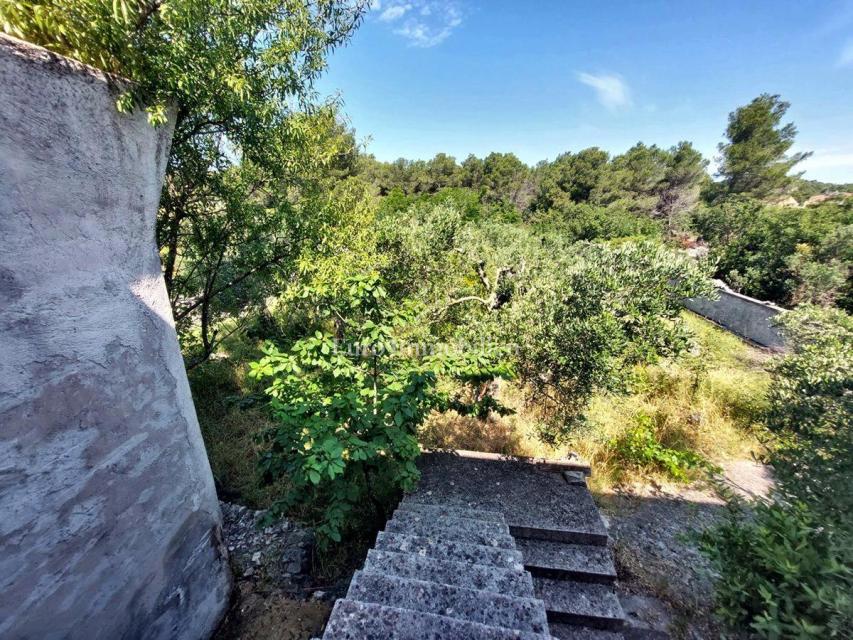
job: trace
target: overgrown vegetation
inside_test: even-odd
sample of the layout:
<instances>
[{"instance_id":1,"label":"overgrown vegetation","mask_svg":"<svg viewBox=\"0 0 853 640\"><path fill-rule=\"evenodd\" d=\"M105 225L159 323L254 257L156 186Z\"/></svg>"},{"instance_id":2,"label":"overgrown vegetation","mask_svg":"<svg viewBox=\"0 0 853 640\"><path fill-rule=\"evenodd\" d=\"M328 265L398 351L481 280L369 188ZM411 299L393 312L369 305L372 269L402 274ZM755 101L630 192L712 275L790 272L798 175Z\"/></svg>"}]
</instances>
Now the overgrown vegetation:
<instances>
[{"instance_id":1,"label":"overgrown vegetation","mask_svg":"<svg viewBox=\"0 0 853 640\"><path fill-rule=\"evenodd\" d=\"M646 414L640 413L636 418L636 423L616 439L611 440L608 444L614 455L622 464L643 469L648 468L664 472L670 477L676 480L685 480L690 470L703 467L706 463L701 457L691 451L680 450L667 447L661 443L656 434L653 419Z\"/></svg>"},{"instance_id":2,"label":"overgrown vegetation","mask_svg":"<svg viewBox=\"0 0 853 640\"><path fill-rule=\"evenodd\" d=\"M363 519L356 514L366 514L381 525L389 507L402 491L412 489L419 475L415 461L420 451L416 433L427 412L443 402L435 387L438 374L474 376L493 375L492 353L430 354L423 357L404 342L414 336L415 311L392 303L377 275L348 278L343 291L303 290L320 314L312 322L325 327L294 342L285 353L270 343L260 361L251 365L251 377L271 380L267 388L275 424L260 435L267 446L260 464L266 480L288 479L290 488L275 505L278 513L298 505L313 513L321 543L342 541L342 533Z\"/></svg>"},{"instance_id":3,"label":"overgrown vegetation","mask_svg":"<svg viewBox=\"0 0 853 640\"><path fill-rule=\"evenodd\" d=\"M743 459L760 452L769 376L765 369L769 355L690 313L682 312L682 321L693 336L690 350L678 358L632 367L622 392L599 390L591 397L584 424L575 428L560 446L543 442L540 436L544 416L541 405L529 403L529 395L515 383L501 383L497 399L514 410L506 416L493 415L479 421L452 413L432 414L422 429L421 440L429 446L487 450L505 454L558 458L575 452L593 465L594 473L589 480L596 491L609 491L613 486L651 479L661 482L680 482L704 477L707 469L730 459ZM673 466L657 461L670 455L675 462ZM649 445L625 447L620 445L641 443Z\"/></svg>"},{"instance_id":4,"label":"overgrown vegetation","mask_svg":"<svg viewBox=\"0 0 853 640\"><path fill-rule=\"evenodd\" d=\"M770 300L783 305L806 303L836 305L849 311L853 302L853 279L850 274L853 257L853 199L802 208L776 207L751 199L731 198L721 203L699 209L694 216L695 228L710 245L711 254L717 263L717 275L734 288L754 297Z\"/></svg>"},{"instance_id":5,"label":"overgrown vegetation","mask_svg":"<svg viewBox=\"0 0 853 640\"><path fill-rule=\"evenodd\" d=\"M734 626L748 627L764 638L847 638L853 616L853 523L850 518L853 490L853 320L843 312L804 307L781 318L791 352L775 364L766 421L775 437L769 456L777 475L777 487L770 500L746 511L734 500L730 516L724 525L703 535L703 547L719 569L718 600L720 613Z\"/></svg>"}]
</instances>

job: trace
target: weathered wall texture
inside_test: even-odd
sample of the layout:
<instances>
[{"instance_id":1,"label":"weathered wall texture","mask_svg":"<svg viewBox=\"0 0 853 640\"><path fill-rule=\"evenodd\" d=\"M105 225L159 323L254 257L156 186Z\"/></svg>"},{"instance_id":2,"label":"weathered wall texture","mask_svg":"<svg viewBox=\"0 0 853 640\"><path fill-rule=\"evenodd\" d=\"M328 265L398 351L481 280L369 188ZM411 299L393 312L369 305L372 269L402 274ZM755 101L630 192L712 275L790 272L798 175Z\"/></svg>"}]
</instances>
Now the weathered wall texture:
<instances>
[{"instance_id":1,"label":"weathered wall texture","mask_svg":"<svg viewBox=\"0 0 853 640\"><path fill-rule=\"evenodd\" d=\"M784 349L784 342L780 332L772 323L771 319L785 310L768 302L763 302L732 291L721 282L718 286L719 299L715 300L700 298L689 299L684 302L685 307L719 324L734 333L764 347L779 350Z\"/></svg>"},{"instance_id":2,"label":"weathered wall texture","mask_svg":"<svg viewBox=\"0 0 853 640\"><path fill-rule=\"evenodd\" d=\"M8 38L0 37L0 638L100 638L202 638L210 634L228 601L230 578L221 541L221 517L177 341L154 241L155 214L171 136L170 127L151 128L142 114L120 115L104 77L96 71Z\"/></svg>"}]
</instances>

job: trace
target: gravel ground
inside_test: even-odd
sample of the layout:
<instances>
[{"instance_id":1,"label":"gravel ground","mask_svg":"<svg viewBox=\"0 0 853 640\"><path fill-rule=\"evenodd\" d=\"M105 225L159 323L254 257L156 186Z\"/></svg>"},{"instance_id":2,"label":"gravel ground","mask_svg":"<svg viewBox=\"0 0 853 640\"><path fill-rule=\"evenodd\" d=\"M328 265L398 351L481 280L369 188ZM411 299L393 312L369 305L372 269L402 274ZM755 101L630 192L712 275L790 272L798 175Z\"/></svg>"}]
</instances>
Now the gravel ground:
<instances>
[{"instance_id":1,"label":"gravel ground","mask_svg":"<svg viewBox=\"0 0 853 640\"><path fill-rule=\"evenodd\" d=\"M710 487L695 484L682 487L663 487L652 485L625 487L596 497L609 528L619 575L620 598L627 604L626 611L637 626L658 630L666 630L675 638L702 640L720 636L721 630L713 616L714 578L706 560L698 551L694 538L697 533L719 521L725 509L723 502ZM747 498L766 495L773 482L766 467L752 461L742 460L724 464L725 476L731 488Z\"/></svg>"}]
</instances>

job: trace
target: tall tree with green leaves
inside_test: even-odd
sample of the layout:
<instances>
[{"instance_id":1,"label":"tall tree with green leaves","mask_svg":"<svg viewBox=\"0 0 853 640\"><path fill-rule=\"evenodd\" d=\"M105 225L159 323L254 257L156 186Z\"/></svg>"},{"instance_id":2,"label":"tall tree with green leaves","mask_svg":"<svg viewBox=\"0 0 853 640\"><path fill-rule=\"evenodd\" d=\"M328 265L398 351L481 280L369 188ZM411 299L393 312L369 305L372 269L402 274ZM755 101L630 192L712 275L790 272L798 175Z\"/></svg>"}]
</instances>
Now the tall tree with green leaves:
<instances>
[{"instance_id":1,"label":"tall tree with green leaves","mask_svg":"<svg viewBox=\"0 0 853 640\"><path fill-rule=\"evenodd\" d=\"M483 200L486 202L510 204L518 211L522 211L526 209L534 195L530 168L526 165L513 153L501 153L493 152L483 159Z\"/></svg>"},{"instance_id":2,"label":"tall tree with green leaves","mask_svg":"<svg viewBox=\"0 0 853 640\"><path fill-rule=\"evenodd\" d=\"M788 155L798 131L792 122L783 125L782 121L791 104L780 99L779 95L762 94L747 105L739 108L730 114L726 135L728 142L718 145L721 155L718 176L722 177L728 193L748 195L759 199L784 194L793 184L797 176L789 175L793 167L812 154L801 152Z\"/></svg>"},{"instance_id":3,"label":"tall tree with green leaves","mask_svg":"<svg viewBox=\"0 0 853 640\"><path fill-rule=\"evenodd\" d=\"M666 172L660 186L658 201L655 211L657 217L663 218L670 233L675 232L686 215L695 209L698 203L702 183L709 179L706 169L708 163L690 142L682 141L670 149Z\"/></svg>"},{"instance_id":4,"label":"tall tree with green leaves","mask_svg":"<svg viewBox=\"0 0 853 640\"><path fill-rule=\"evenodd\" d=\"M576 154L569 152L560 155L552 162L540 165L541 178L537 195L532 205L536 210L545 211L562 204L588 202L594 189L598 187L608 163L609 157L607 152L595 147L582 150Z\"/></svg>"}]
</instances>

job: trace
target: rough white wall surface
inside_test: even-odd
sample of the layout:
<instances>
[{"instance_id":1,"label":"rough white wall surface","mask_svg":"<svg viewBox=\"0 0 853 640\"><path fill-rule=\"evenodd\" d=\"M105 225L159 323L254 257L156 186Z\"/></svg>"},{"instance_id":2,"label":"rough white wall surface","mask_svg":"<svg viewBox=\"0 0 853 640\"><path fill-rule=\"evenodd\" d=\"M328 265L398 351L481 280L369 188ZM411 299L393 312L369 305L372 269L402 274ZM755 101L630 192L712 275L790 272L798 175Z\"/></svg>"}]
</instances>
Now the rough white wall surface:
<instances>
[{"instance_id":1,"label":"rough white wall surface","mask_svg":"<svg viewBox=\"0 0 853 640\"><path fill-rule=\"evenodd\" d=\"M733 291L720 281L716 281L719 296L717 300L698 298L688 299L683 303L686 308L719 324L730 331L759 345L776 350L784 350L784 341L778 328L772 323L772 319L785 310L771 303L760 301Z\"/></svg>"},{"instance_id":2,"label":"rough white wall surface","mask_svg":"<svg viewBox=\"0 0 853 640\"><path fill-rule=\"evenodd\" d=\"M221 516L178 345L155 244L155 217L171 136L171 127L151 128L143 113L118 114L106 77L94 70L0 35L0 639L201 638L209 636L227 605L231 580L221 539Z\"/></svg>"}]
</instances>

